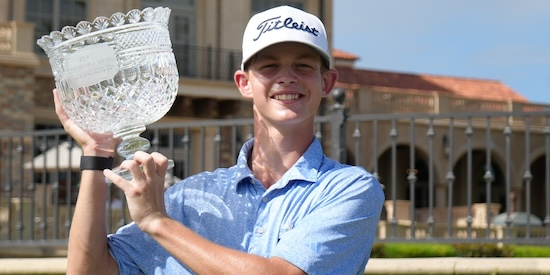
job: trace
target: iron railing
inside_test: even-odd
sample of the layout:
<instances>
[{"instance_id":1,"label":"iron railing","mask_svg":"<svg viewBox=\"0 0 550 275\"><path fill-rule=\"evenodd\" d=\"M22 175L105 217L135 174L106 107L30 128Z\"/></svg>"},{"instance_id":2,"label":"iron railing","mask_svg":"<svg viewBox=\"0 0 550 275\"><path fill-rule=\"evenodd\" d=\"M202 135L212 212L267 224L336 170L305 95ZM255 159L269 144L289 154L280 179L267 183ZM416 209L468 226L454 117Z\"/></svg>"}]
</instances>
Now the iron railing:
<instances>
[{"instance_id":1,"label":"iron railing","mask_svg":"<svg viewBox=\"0 0 550 275\"><path fill-rule=\"evenodd\" d=\"M379 178L385 189L387 199L378 230L378 241L453 242L494 242L550 244L550 111L536 112L491 112L432 114L374 114L370 115L346 114L342 104L336 103L327 115L316 117L315 136L320 139L328 155L343 162L363 166ZM0 248L65 247L72 219L72 213L78 190L79 174L77 163L80 150L63 130L45 130L25 133L0 134ZM161 123L150 125L143 135L152 141L152 151L159 151L175 161L176 167L167 175L166 186L197 172L233 165L242 144L253 136L253 121L249 119L205 120L176 123ZM106 202L108 214L107 222L110 232L130 221L122 194L113 187L113 197L122 200L121 206ZM503 222L496 223L499 214Z\"/></svg>"},{"instance_id":2,"label":"iron railing","mask_svg":"<svg viewBox=\"0 0 550 275\"><path fill-rule=\"evenodd\" d=\"M242 56L241 51L234 51L225 49L210 47L204 47L192 45L174 45L173 48L180 77L185 77L209 80L233 81L233 74L240 66Z\"/></svg>"}]
</instances>

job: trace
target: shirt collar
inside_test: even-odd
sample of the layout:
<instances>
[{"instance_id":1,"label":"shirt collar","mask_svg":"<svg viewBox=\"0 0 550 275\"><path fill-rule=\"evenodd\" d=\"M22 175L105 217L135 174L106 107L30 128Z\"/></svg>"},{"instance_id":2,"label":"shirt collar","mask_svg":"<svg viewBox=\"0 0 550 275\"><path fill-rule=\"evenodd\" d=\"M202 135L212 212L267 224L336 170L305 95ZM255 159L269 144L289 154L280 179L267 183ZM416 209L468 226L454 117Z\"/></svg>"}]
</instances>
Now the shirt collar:
<instances>
[{"instance_id":1,"label":"shirt collar","mask_svg":"<svg viewBox=\"0 0 550 275\"><path fill-rule=\"evenodd\" d=\"M302 156L297 161L282 177L273 187L276 188L284 188L291 180L300 180L310 182L317 182L320 168L325 157L323 153L322 147L318 139L314 137L311 144ZM254 145L254 138L244 143L240 151L237 163L237 167L238 171L236 180L239 184L245 178L254 178L252 172L248 166L248 158Z\"/></svg>"}]
</instances>

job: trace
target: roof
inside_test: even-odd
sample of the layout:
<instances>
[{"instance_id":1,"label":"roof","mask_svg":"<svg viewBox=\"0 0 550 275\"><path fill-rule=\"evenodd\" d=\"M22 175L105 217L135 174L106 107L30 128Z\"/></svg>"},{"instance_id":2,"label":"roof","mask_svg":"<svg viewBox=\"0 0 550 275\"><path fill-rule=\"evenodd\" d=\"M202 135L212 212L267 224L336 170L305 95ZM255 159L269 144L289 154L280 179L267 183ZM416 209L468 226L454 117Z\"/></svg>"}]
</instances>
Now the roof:
<instances>
[{"instance_id":1,"label":"roof","mask_svg":"<svg viewBox=\"0 0 550 275\"><path fill-rule=\"evenodd\" d=\"M357 88L362 87L368 87L379 90L404 92L409 91L431 93L437 92L438 94L452 96L475 99L502 101L528 102L527 98L511 89L500 81L460 77L442 76L426 74L416 74L360 69L342 66L335 66L339 73L339 78L336 86Z\"/></svg>"},{"instance_id":2,"label":"roof","mask_svg":"<svg viewBox=\"0 0 550 275\"><path fill-rule=\"evenodd\" d=\"M338 59L350 60L354 61L359 59L359 56L355 55L351 53L347 52L338 49L334 49L333 48L332 53L333 58Z\"/></svg>"}]
</instances>

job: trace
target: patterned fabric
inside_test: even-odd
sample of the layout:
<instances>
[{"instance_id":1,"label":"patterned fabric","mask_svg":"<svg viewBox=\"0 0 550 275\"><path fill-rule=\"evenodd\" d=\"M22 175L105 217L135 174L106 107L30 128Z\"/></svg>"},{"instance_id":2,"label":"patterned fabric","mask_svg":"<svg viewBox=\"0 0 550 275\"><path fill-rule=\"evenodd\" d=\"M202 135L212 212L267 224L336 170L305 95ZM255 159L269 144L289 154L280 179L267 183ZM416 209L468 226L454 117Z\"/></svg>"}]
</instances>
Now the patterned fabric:
<instances>
[{"instance_id":1,"label":"patterned fabric","mask_svg":"<svg viewBox=\"0 0 550 275\"><path fill-rule=\"evenodd\" d=\"M242 146L236 166L201 173L190 177L167 189L165 196L166 208L170 216L211 241L226 247L266 257L278 256L297 266L309 274L362 274L369 257L384 199L384 195L379 182L362 168L341 164L326 157L318 140L314 139L307 151L281 179L267 190L253 175L247 164L247 157L252 150L253 139ZM132 223L123 227L115 234L108 236L110 251L117 261L122 274L192 274L181 263Z\"/></svg>"}]
</instances>

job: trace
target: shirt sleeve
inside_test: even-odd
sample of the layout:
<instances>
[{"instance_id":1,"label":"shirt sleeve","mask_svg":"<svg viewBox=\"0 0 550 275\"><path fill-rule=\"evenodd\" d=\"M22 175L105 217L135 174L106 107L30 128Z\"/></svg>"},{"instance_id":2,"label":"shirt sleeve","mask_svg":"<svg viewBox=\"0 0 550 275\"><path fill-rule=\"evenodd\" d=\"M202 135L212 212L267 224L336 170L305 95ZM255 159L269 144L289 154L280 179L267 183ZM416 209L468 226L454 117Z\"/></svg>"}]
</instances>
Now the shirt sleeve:
<instances>
[{"instance_id":1,"label":"shirt sleeve","mask_svg":"<svg viewBox=\"0 0 550 275\"><path fill-rule=\"evenodd\" d=\"M140 230L138 226L133 222L119 228L115 234L107 235L110 254L114 257L118 265L120 274L189 274L193 274L153 239L148 235ZM165 201L167 208L171 201L170 191L165 192Z\"/></svg>"},{"instance_id":2,"label":"shirt sleeve","mask_svg":"<svg viewBox=\"0 0 550 275\"><path fill-rule=\"evenodd\" d=\"M348 167L339 172L331 174L330 182L308 214L290 230L281 236L273 255L284 259L297 266L309 274L363 274L371 252L384 199L384 195L379 182L370 174L358 167Z\"/></svg>"}]
</instances>

